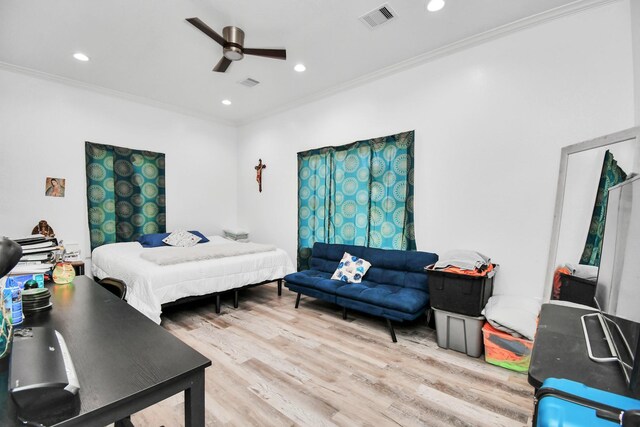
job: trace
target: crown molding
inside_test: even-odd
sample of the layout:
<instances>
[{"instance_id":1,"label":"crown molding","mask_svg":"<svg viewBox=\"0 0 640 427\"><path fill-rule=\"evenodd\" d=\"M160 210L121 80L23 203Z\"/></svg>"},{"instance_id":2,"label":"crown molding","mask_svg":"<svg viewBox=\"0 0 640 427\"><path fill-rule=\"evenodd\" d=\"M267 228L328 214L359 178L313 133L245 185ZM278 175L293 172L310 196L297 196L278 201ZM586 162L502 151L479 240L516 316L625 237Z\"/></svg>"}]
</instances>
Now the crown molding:
<instances>
[{"instance_id":1,"label":"crown molding","mask_svg":"<svg viewBox=\"0 0 640 427\"><path fill-rule=\"evenodd\" d=\"M194 110L155 100L149 98L120 91L89 83L36 70L0 61L0 69L37 78L91 91L105 95L123 99L134 102L180 114L226 126L237 127L238 123L236 122L225 120Z\"/></svg>"},{"instance_id":2,"label":"crown molding","mask_svg":"<svg viewBox=\"0 0 640 427\"><path fill-rule=\"evenodd\" d=\"M430 51L324 90L313 93L291 102L272 108L267 112L253 115L243 119L233 120L226 120L195 110L166 103L137 95L71 79L0 61L0 69L28 75L38 78L92 91L196 118L225 126L239 127L251 124L255 122L336 94L438 59L455 53L505 36L525 29L610 3L619 2L623 0L577 0L571 3L509 23Z\"/></svg>"},{"instance_id":3,"label":"crown molding","mask_svg":"<svg viewBox=\"0 0 640 427\"><path fill-rule=\"evenodd\" d=\"M607 4L618 2L623 0L578 0L571 3L512 22L430 51L343 83L271 109L265 113L254 115L236 122L241 127L301 106L380 79L397 73L444 57L475 46L545 23Z\"/></svg>"}]
</instances>

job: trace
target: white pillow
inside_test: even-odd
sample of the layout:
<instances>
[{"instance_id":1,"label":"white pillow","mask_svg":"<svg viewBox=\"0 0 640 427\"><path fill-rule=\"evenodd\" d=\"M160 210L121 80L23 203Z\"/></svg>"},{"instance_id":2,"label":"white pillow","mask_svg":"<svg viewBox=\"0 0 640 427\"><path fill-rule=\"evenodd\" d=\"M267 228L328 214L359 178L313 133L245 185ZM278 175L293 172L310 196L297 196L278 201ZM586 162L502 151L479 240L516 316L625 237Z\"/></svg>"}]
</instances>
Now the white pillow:
<instances>
[{"instance_id":1,"label":"white pillow","mask_svg":"<svg viewBox=\"0 0 640 427\"><path fill-rule=\"evenodd\" d=\"M490 297L482 313L495 328L510 333L514 331L519 334L530 340L534 339L537 326L537 320L541 307L540 301L536 299L518 296L500 295Z\"/></svg>"},{"instance_id":2,"label":"white pillow","mask_svg":"<svg viewBox=\"0 0 640 427\"><path fill-rule=\"evenodd\" d=\"M339 264L337 269L332 276L331 279L338 280L348 283L361 283L362 278L371 266L371 264L365 260L351 255L349 253L345 252Z\"/></svg>"},{"instance_id":3,"label":"white pillow","mask_svg":"<svg viewBox=\"0 0 640 427\"><path fill-rule=\"evenodd\" d=\"M170 235L163 239L163 242L170 246L183 247L191 247L196 245L202 238L187 231L181 230L179 231L173 231Z\"/></svg>"}]
</instances>

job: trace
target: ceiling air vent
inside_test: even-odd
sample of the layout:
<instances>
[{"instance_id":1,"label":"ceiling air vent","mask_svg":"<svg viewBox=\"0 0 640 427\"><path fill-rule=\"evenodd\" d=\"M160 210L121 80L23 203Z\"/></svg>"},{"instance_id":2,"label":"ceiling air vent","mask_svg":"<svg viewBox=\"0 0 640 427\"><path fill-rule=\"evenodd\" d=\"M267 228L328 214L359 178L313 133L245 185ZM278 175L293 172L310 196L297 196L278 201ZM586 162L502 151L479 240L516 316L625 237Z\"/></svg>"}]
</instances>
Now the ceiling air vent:
<instances>
[{"instance_id":1,"label":"ceiling air vent","mask_svg":"<svg viewBox=\"0 0 640 427\"><path fill-rule=\"evenodd\" d=\"M383 5L362 16L359 18L365 25L371 29L376 28L383 24L388 22L393 19L398 15L394 12L388 4L383 4Z\"/></svg>"},{"instance_id":2,"label":"ceiling air vent","mask_svg":"<svg viewBox=\"0 0 640 427\"><path fill-rule=\"evenodd\" d=\"M237 82L240 84L247 87L253 87L259 84L260 82L254 79L250 78L245 78L247 79Z\"/></svg>"}]
</instances>

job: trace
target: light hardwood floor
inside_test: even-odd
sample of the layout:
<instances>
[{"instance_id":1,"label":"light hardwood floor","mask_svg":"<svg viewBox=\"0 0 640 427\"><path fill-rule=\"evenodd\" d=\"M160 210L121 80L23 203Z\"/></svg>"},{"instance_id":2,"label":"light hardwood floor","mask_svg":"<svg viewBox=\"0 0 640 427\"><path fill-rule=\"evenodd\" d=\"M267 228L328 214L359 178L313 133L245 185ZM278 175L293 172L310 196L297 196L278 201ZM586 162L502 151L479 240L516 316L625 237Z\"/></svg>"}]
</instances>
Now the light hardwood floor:
<instances>
[{"instance_id":1,"label":"light hardwood floor","mask_svg":"<svg viewBox=\"0 0 640 427\"><path fill-rule=\"evenodd\" d=\"M427 327L423 319L413 324L396 326L398 342L392 344L384 320L354 312L344 321L340 307L303 296L298 310L294 310L295 294L284 288L282 296L278 298L274 283L241 291L239 309L233 309L231 295L223 299L222 312L216 316L213 302L187 306L169 311L163 317L162 326L180 339L212 360L213 365L206 370L206 420L207 426L428 426L522 426L531 424L533 390L527 383L526 375L511 372L457 352L438 348L435 339L435 331ZM183 397L181 393L132 416L135 426L178 426L183 424Z\"/></svg>"}]
</instances>

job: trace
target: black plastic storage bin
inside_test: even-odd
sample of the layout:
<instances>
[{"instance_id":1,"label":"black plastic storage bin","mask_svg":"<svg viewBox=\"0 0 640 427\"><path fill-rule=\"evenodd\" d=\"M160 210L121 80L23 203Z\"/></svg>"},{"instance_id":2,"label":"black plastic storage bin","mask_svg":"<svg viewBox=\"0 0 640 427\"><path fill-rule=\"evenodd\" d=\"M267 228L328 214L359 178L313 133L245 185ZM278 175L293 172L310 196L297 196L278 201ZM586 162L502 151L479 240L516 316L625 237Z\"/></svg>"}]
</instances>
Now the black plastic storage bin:
<instances>
[{"instance_id":1,"label":"black plastic storage bin","mask_svg":"<svg viewBox=\"0 0 640 427\"><path fill-rule=\"evenodd\" d=\"M567 301L585 305L592 307L596 307L594 300L596 287L596 280L589 280L571 275L560 273L560 281L561 283L559 296L559 300Z\"/></svg>"},{"instance_id":2,"label":"black plastic storage bin","mask_svg":"<svg viewBox=\"0 0 640 427\"><path fill-rule=\"evenodd\" d=\"M452 273L439 270L433 270L431 266L425 269L429 277L429 287L431 307L438 309L473 317L478 317L492 294L493 288L493 280L498 266L494 264L494 269L487 276L479 277Z\"/></svg>"}]
</instances>

